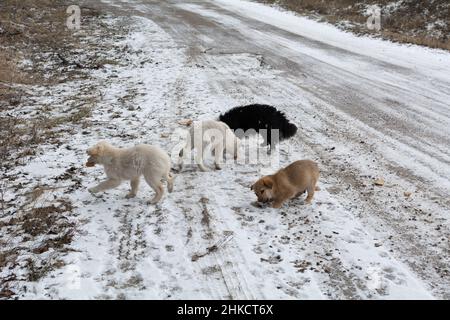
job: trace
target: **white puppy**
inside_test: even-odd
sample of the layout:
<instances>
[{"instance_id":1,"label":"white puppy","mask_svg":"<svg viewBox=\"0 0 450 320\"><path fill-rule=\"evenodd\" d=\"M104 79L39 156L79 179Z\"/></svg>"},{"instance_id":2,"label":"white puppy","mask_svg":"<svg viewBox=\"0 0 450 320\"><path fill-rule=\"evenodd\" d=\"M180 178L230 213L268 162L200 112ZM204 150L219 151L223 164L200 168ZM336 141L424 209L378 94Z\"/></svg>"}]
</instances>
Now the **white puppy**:
<instances>
[{"instance_id":1,"label":"white puppy","mask_svg":"<svg viewBox=\"0 0 450 320\"><path fill-rule=\"evenodd\" d=\"M158 202L162 197L164 192L162 181L166 179L169 193L173 191L173 178L170 172L171 164L170 159L166 152L156 146L142 144L129 148L117 148L104 141L102 141L87 150L87 154L90 156L85 166L91 167L97 164L103 165L108 179L95 187L88 189L92 194L102 191L114 188L120 185L123 180L129 180L131 185L131 190L125 198L132 198L136 196L138 189L141 175L143 175L147 184L157 193L149 203L154 204Z\"/></svg>"},{"instance_id":2,"label":"white puppy","mask_svg":"<svg viewBox=\"0 0 450 320\"><path fill-rule=\"evenodd\" d=\"M194 122L193 126L190 128L185 147L180 151L178 164L181 171L183 167L184 158L188 155L190 150L196 149L196 153L195 160L197 164L202 171L208 171L208 170L203 163L204 152L207 146L211 146L211 150L214 155L215 159L214 163L217 170L221 170L221 164L225 150L225 152L233 156L235 160L239 158L240 139L236 137L232 130L223 122L212 120Z\"/></svg>"}]
</instances>

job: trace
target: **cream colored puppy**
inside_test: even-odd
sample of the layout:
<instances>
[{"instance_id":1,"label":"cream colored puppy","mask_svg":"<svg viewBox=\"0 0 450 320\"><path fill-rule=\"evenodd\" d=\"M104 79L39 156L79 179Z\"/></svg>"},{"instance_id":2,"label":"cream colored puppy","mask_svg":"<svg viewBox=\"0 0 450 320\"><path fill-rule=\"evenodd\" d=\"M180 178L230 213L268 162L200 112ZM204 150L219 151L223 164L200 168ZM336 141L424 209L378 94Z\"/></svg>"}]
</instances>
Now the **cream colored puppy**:
<instances>
[{"instance_id":1,"label":"cream colored puppy","mask_svg":"<svg viewBox=\"0 0 450 320\"><path fill-rule=\"evenodd\" d=\"M123 180L129 180L131 185L131 190L125 198L132 198L136 196L139 186L140 176L143 175L147 183L156 193L153 199L148 203L155 204L162 198L164 191L162 180L166 180L169 193L173 190L173 178L170 172L171 164L170 159L166 152L156 146L142 144L129 148L117 148L104 141L102 141L87 150L89 157L86 166L92 167L96 164L103 165L108 179L93 188L87 189L93 194L119 186Z\"/></svg>"},{"instance_id":2,"label":"cream colored puppy","mask_svg":"<svg viewBox=\"0 0 450 320\"><path fill-rule=\"evenodd\" d=\"M215 158L214 163L217 170L221 170L221 165L223 158L224 151L233 156L235 160L239 158L240 139L236 137L233 131L223 122L212 120L206 120L204 121L198 121L193 124L189 131L189 135L185 147L180 151L178 164L181 172L183 166L184 158L188 155L190 150L196 149L196 153L195 160L197 164L202 171L208 171L203 162L204 152L208 146L211 146L211 150Z\"/></svg>"}]
</instances>

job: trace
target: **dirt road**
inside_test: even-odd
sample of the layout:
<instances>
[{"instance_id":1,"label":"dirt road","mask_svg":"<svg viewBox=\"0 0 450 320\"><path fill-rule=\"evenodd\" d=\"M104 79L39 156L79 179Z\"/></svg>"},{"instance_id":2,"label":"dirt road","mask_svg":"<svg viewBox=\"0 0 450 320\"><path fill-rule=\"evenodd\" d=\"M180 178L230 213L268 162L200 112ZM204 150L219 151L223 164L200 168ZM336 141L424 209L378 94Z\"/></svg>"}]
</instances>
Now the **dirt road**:
<instances>
[{"instance_id":1,"label":"dirt road","mask_svg":"<svg viewBox=\"0 0 450 320\"><path fill-rule=\"evenodd\" d=\"M299 127L298 135L280 146L280 166L305 157L317 161L321 168L320 190L312 206L304 205L302 200L296 200L279 210L254 208L250 203L256 198L247 187L260 176L276 169L263 165L227 165L222 171L201 173L193 167L178 175L174 193L166 197L163 204L149 208L144 204L150 189L144 189L136 200L123 200L128 185L108 193L101 199L93 199L84 189L95 182L92 176L83 177L83 187L71 196L81 217L87 220L73 245L75 251L65 258L81 277L78 288L58 287L68 274L42 280L45 297L155 298L280 299L329 299L450 298L450 147L450 54L442 52L356 37L317 23L262 5L233 0L207 1L186 1L110 0L97 6L112 15L124 17L137 26L130 35L128 47L134 48L135 67L119 71L116 79L105 79L104 104L96 113L97 122L110 121L110 128L97 127L98 138L107 138L126 145L136 141L161 144L167 151L175 148L175 139L162 138L161 134L172 135L180 126L177 121L184 118L201 119L214 118L229 107L254 102L273 104L285 112ZM107 104L117 104L119 91L132 92L127 103L139 106L133 111L122 109L120 115L108 121ZM97 138L80 136L78 159L82 162L85 144ZM385 180L382 186L375 185L375 179ZM96 177L102 177L102 170L96 170ZM139 64L144 57L152 62Z\"/></svg>"}]
</instances>

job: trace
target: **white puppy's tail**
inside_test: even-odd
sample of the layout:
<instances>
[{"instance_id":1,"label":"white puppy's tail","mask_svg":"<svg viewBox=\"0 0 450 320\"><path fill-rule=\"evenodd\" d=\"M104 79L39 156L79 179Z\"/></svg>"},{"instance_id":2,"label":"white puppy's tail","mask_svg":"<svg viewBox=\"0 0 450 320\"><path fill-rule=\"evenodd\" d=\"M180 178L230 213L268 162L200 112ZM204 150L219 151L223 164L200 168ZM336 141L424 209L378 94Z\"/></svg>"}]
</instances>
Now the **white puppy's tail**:
<instances>
[{"instance_id":1,"label":"white puppy's tail","mask_svg":"<svg viewBox=\"0 0 450 320\"><path fill-rule=\"evenodd\" d=\"M167 182L168 191L170 194L173 190L173 186L174 180L176 176L174 176L169 172L168 172L165 178Z\"/></svg>"}]
</instances>

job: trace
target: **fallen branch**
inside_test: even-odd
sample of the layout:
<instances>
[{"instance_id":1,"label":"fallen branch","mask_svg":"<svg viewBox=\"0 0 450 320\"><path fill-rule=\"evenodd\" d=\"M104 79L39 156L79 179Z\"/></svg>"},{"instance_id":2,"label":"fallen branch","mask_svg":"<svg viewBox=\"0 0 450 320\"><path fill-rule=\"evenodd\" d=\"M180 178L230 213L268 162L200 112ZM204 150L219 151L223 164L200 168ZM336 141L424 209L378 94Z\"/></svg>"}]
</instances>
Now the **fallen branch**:
<instances>
[{"instance_id":1,"label":"fallen branch","mask_svg":"<svg viewBox=\"0 0 450 320\"><path fill-rule=\"evenodd\" d=\"M86 67L82 65L78 62L74 61L74 62L68 60L59 53L57 53L57 57L61 60L64 65L73 65L77 67L78 68L82 69L86 68Z\"/></svg>"},{"instance_id":2,"label":"fallen branch","mask_svg":"<svg viewBox=\"0 0 450 320\"><path fill-rule=\"evenodd\" d=\"M192 256L191 261L195 262L196 261L200 258L201 258L211 253L215 252L221 247L222 247L229 241L233 238L233 233L231 232L224 237L222 239L212 246L207 248L205 253L200 253L202 254L197 253Z\"/></svg>"},{"instance_id":3,"label":"fallen branch","mask_svg":"<svg viewBox=\"0 0 450 320\"><path fill-rule=\"evenodd\" d=\"M61 60L64 65L73 65L80 69L100 69L105 64L95 63L94 63L90 65L83 65L80 63L76 61L70 61L64 57L61 53L57 53L58 58Z\"/></svg>"}]
</instances>

